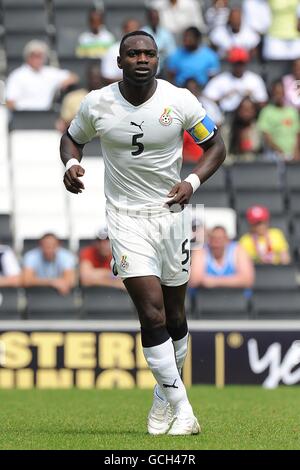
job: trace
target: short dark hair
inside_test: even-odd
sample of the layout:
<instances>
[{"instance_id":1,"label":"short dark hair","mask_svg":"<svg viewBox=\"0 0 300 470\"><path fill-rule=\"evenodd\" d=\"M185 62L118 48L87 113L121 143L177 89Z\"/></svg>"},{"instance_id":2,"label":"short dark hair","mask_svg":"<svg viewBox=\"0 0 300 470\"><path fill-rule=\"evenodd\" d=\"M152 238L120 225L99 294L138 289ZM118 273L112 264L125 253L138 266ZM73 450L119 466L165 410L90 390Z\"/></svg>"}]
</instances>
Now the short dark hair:
<instances>
[{"instance_id":1,"label":"short dark hair","mask_svg":"<svg viewBox=\"0 0 300 470\"><path fill-rule=\"evenodd\" d=\"M157 46L154 37L150 34L146 32L141 30L137 30L126 34L124 35L120 43L119 52L119 54L121 54L121 50L125 41L130 37L139 36L145 36L151 38L157 49Z\"/></svg>"},{"instance_id":2,"label":"short dark hair","mask_svg":"<svg viewBox=\"0 0 300 470\"><path fill-rule=\"evenodd\" d=\"M202 38L202 34L200 30L196 27L195 26L191 26L187 28L186 28L184 32L185 33L190 33L195 36L196 39L200 40Z\"/></svg>"}]
</instances>

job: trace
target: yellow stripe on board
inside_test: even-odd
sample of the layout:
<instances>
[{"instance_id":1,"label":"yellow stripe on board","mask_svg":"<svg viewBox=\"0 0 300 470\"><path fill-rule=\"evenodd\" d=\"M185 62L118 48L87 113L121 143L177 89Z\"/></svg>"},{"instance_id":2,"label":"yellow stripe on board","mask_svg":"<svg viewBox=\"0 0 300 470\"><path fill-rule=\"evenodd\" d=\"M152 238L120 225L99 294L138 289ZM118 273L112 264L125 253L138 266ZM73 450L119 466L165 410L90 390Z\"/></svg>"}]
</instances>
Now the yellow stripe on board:
<instances>
[{"instance_id":1,"label":"yellow stripe on board","mask_svg":"<svg viewBox=\"0 0 300 470\"><path fill-rule=\"evenodd\" d=\"M223 388L225 384L225 347L224 334L222 333L217 333L215 336L215 382L217 387L219 388Z\"/></svg>"}]
</instances>

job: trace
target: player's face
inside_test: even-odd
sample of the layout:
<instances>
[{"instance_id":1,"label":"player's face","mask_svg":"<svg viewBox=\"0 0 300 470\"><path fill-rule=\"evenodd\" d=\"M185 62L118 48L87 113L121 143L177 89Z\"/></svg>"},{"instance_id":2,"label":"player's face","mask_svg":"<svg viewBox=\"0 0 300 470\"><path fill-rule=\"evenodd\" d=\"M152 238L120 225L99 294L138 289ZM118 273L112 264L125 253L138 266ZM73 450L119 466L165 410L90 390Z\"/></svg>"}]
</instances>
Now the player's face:
<instances>
[{"instance_id":1,"label":"player's face","mask_svg":"<svg viewBox=\"0 0 300 470\"><path fill-rule=\"evenodd\" d=\"M156 45L150 37L142 36L134 36L128 38L123 45L120 56L118 59L118 65L123 71L124 78L138 86L141 86L151 82L157 73L158 63L158 57Z\"/></svg>"}]
</instances>

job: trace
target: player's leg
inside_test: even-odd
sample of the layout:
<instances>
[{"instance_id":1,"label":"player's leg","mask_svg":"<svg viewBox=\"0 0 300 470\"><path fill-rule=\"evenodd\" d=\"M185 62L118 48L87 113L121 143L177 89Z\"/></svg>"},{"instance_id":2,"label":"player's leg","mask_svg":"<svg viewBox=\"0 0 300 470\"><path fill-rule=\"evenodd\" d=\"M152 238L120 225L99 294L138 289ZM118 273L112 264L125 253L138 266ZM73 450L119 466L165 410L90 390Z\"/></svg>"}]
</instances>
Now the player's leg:
<instances>
[{"instance_id":1,"label":"player's leg","mask_svg":"<svg viewBox=\"0 0 300 470\"><path fill-rule=\"evenodd\" d=\"M180 374L181 374L188 349L188 338L189 340L188 328L185 311L185 307L184 307L187 283L180 286L162 286L166 319L166 326L169 334L172 339L174 348L177 366Z\"/></svg>"},{"instance_id":2,"label":"player's leg","mask_svg":"<svg viewBox=\"0 0 300 470\"><path fill-rule=\"evenodd\" d=\"M160 387L164 392L168 402L177 413L183 407L190 407L185 388L177 368L174 352L173 344L167 329L163 294L159 278L155 276L145 276L143 277L134 277L125 279L124 283L137 309L141 326L141 334L143 350L147 363ZM148 429L151 434L161 434L166 432L170 424L164 415L162 420L154 420ZM161 402L161 408L167 412L165 405Z\"/></svg>"}]
</instances>

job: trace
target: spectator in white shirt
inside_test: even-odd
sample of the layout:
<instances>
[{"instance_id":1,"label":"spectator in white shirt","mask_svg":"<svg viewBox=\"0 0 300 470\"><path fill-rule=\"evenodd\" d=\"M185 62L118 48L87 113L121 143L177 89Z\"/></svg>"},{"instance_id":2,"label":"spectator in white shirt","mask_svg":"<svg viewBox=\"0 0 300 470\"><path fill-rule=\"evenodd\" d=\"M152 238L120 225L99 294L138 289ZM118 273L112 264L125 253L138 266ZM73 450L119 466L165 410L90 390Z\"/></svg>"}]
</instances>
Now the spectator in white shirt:
<instances>
[{"instance_id":1,"label":"spectator in white shirt","mask_svg":"<svg viewBox=\"0 0 300 470\"><path fill-rule=\"evenodd\" d=\"M234 47L241 47L251 52L257 47L260 41L260 36L243 21L241 8L237 7L233 7L230 12L227 25L217 27L210 33L210 39L213 45L217 48L218 52L221 57L226 57L227 53Z\"/></svg>"},{"instance_id":2,"label":"spectator in white shirt","mask_svg":"<svg viewBox=\"0 0 300 470\"><path fill-rule=\"evenodd\" d=\"M221 73L209 81L203 92L206 97L218 103L220 106L223 112L232 112L238 107L242 99L247 96L260 106L262 106L268 101L268 96L265 84L262 78L257 74L246 69L246 65L250 58L249 54L245 49L239 48L233 48L229 53L227 59L232 65L232 70Z\"/></svg>"},{"instance_id":3,"label":"spectator in white shirt","mask_svg":"<svg viewBox=\"0 0 300 470\"><path fill-rule=\"evenodd\" d=\"M48 47L46 43L36 40L32 40L24 47L24 57L25 63L10 74L7 80L6 89L6 104L9 109L14 110L47 110L51 109L56 92L60 90L65 89L78 82L78 76L72 72L54 67L45 65L48 55Z\"/></svg>"},{"instance_id":4,"label":"spectator in white shirt","mask_svg":"<svg viewBox=\"0 0 300 470\"><path fill-rule=\"evenodd\" d=\"M0 245L0 287L16 287L20 286L21 282L21 270L16 256L11 248L7 245Z\"/></svg>"},{"instance_id":5,"label":"spectator in white shirt","mask_svg":"<svg viewBox=\"0 0 300 470\"><path fill-rule=\"evenodd\" d=\"M243 14L243 18L245 22L251 29L255 31L260 35L264 35L267 31L270 26L271 22L271 11L267 0L245 0L242 2Z\"/></svg>"},{"instance_id":6,"label":"spectator in white shirt","mask_svg":"<svg viewBox=\"0 0 300 470\"><path fill-rule=\"evenodd\" d=\"M114 36L106 27L104 23L104 12L95 8L91 8L89 15L89 25L90 31L85 32L80 35L78 39L78 45L76 49L76 56L84 58L102 58L107 52L110 47L114 44L115 40Z\"/></svg>"},{"instance_id":7,"label":"spectator in white shirt","mask_svg":"<svg viewBox=\"0 0 300 470\"><path fill-rule=\"evenodd\" d=\"M104 81L107 85L122 79L122 70L118 66L117 62L117 58L119 55L119 50L120 42L117 42L111 46L106 54L103 58L101 62L101 74ZM129 18L123 23L122 28L123 35L140 29L140 24L138 20L133 18Z\"/></svg>"},{"instance_id":8,"label":"spectator in white shirt","mask_svg":"<svg viewBox=\"0 0 300 470\"><path fill-rule=\"evenodd\" d=\"M161 25L167 29L177 37L179 37L188 27L193 26L197 27L202 32L204 32L206 28L204 23L200 4L197 0L154 0L151 4L153 7L159 10Z\"/></svg>"},{"instance_id":9,"label":"spectator in white shirt","mask_svg":"<svg viewBox=\"0 0 300 470\"><path fill-rule=\"evenodd\" d=\"M206 10L205 14L205 18L208 29L209 32L213 30L217 27L224 26L227 24L228 19L230 10L228 6L228 0L212 0L212 5Z\"/></svg>"}]
</instances>

